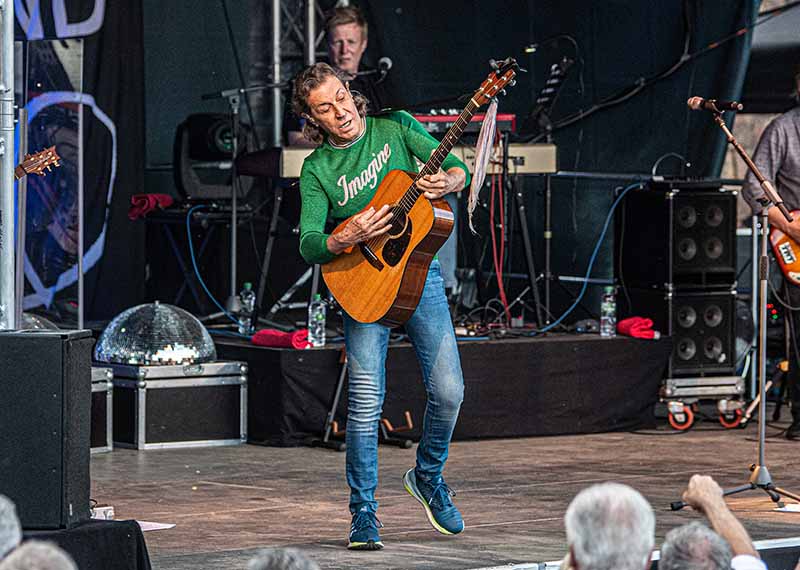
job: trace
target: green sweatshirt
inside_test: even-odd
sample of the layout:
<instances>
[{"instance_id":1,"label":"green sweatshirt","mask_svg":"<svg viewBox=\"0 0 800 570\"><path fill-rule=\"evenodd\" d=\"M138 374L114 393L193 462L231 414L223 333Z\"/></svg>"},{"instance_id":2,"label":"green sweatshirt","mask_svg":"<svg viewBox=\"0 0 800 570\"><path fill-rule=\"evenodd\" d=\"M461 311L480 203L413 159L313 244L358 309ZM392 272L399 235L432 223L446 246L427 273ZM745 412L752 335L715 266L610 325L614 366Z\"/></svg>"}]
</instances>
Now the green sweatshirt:
<instances>
[{"instance_id":1,"label":"green sweatshirt","mask_svg":"<svg viewBox=\"0 0 800 570\"><path fill-rule=\"evenodd\" d=\"M379 184L390 170L397 169L418 172L416 158L425 163L439 143L407 112L395 112L386 115L366 118L366 129L362 137L345 148L334 147L326 140L305 159L301 172L300 189L302 200L300 250L302 256L309 264L326 263L336 256L328 250L325 226L328 215L339 221L351 216L364 209L374 195ZM443 162L442 171L459 166L466 174L466 186L470 180L470 175L464 163L450 153Z\"/></svg>"}]
</instances>

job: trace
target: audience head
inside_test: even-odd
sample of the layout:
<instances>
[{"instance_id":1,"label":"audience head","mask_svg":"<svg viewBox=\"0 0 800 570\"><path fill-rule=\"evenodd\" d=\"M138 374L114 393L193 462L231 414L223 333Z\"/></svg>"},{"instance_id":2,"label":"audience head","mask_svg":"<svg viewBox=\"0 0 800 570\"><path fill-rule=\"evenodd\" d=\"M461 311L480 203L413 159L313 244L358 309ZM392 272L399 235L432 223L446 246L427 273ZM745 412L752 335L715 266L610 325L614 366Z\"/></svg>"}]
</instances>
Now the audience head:
<instances>
[{"instance_id":1,"label":"audience head","mask_svg":"<svg viewBox=\"0 0 800 570\"><path fill-rule=\"evenodd\" d=\"M20 544L22 537L20 521L17 515L14 503L4 495L0 495L0 559L2 559L11 551Z\"/></svg>"},{"instance_id":2,"label":"audience head","mask_svg":"<svg viewBox=\"0 0 800 570\"><path fill-rule=\"evenodd\" d=\"M68 554L54 544L47 542L31 540L20 545L0 563L0 570L78 570L77 566Z\"/></svg>"},{"instance_id":3,"label":"audience head","mask_svg":"<svg viewBox=\"0 0 800 570\"><path fill-rule=\"evenodd\" d=\"M319 570L318 565L309 559L298 550L290 548L272 548L259 551L253 559L248 563L247 570Z\"/></svg>"},{"instance_id":4,"label":"audience head","mask_svg":"<svg viewBox=\"0 0 800 570\"><path fill-rule=\"evenodd\" d=\"M565 517L566 534L573 566L576 570L644 570L649 567L654 541L655 520L652 508L640 493L628 486L615 483L604 483L584 489L574 498L567 510Z\"/></svg>"},{"instance_id":5,"label":"audience head","mask_svg":"<svg viewBox=\"0 0 800 570\"><path fill-rule=\"evenodd\" d=\"M361 12L355 7L336 7L328 16L325 23L325 27L330 61L333 66L351 75L355 75L358 71L362 56L367 46L368 29L366 20Z\"/></svg>"},{"instance_id":6,"label":"audience head","mask_svg":"<svg viewBox=\"0 0 800 570\"><path fill-rule=\"evenodd\" d=\"M726 570L731 567L732 553L729 544L715 532L699 522L693 522L673 529L666 535L665 540L661 548L659 566L659 570Z\"/></svg>"}]
</instances>

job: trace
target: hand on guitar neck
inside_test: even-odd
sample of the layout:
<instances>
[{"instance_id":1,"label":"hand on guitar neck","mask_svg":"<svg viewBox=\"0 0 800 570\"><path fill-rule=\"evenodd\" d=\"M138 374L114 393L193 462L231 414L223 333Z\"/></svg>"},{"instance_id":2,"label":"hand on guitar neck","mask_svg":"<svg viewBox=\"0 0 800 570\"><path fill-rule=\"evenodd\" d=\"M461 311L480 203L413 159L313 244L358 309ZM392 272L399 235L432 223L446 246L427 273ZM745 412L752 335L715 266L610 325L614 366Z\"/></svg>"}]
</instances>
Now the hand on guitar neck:
<instances>
[{"instance_id":1,"label":"hand on guitar neck","mask_svg":"<svg viewBox=\"0 0 800 570\"><path fill-rule=\"evenodd\" d=\"M794 241L800 243L800 216L794 215L794 220L790 223L776 207L771 207L768 211L769 225L780 230Z\"/></svg>"},{"instance_id":2,"label":"hand on guitar neck","mask_svg":"<svg viewBox=\"0 0 800 570\"><path fill-rule=\"evenodd\" d=\"M446 172L441 170L431 175L427 175L421 178L417 182L417 186L424 192L424 196L429 199L434 199L439 198L449 193L463 189L467 177L461 168L451 168Z\"/></svg>"}]
</instances>

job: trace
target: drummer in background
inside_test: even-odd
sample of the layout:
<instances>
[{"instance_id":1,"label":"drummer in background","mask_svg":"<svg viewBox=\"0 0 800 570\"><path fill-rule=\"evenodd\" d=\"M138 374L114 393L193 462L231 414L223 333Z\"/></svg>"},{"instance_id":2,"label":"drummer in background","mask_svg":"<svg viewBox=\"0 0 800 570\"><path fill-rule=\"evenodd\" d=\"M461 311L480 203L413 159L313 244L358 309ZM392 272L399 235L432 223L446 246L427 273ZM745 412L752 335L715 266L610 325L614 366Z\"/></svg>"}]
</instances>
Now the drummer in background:
<instances>
[{"instance_id":1,"label":"drummer in background","mask_svg":"<svg viewBox=\"0 0 800 570\"><path fill-rule=\"evenodd\" d=\"M367 70L361 68L361 61L368 44L368 24L362 13L356 7L348 6L346 7L337 7L328 14L325 25L329 61L333 67L344 72L351 90L363 94L370 103L370 111L380 110L385 102L385 94L380 83L381 76L377 72L362 74ZM302 135L302 128L305 120L289 112L290 105L287 105L284 120L285 139L290 146L317 146Z\"/></svg>"}]
</instances>

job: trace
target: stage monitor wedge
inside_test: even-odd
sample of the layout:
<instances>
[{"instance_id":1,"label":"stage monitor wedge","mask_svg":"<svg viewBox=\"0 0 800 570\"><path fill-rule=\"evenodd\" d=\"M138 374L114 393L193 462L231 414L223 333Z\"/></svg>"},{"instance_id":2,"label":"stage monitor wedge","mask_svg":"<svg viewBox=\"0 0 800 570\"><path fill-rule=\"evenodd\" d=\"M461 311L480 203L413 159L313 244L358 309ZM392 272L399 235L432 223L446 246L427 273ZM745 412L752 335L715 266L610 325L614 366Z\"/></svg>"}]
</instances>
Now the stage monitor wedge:
<instances>
[{"instance_id":1,"label":"stage monitor wedge","mask_svg":"<svg viewBox=\"0 0 800 570\"><path fill-rule=\"evenodd\" d=\"M52 529L67 528L89 518L90 486L89 468L90 446L91 350L94 343L90 331L37 331L0 332L0 434L0 492L15 502L24 529Z\"/></svg>"}]
</instances>

